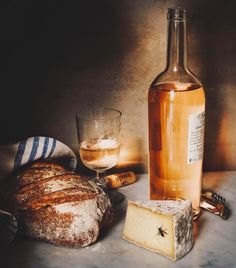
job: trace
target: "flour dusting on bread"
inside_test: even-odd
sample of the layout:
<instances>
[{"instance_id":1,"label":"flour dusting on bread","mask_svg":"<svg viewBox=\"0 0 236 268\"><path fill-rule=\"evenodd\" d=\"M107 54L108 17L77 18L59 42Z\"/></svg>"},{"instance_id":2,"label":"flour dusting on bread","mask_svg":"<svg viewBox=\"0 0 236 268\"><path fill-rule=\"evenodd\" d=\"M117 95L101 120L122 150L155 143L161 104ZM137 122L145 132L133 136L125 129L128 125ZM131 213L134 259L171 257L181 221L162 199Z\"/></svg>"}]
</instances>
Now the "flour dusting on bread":
<instances>
[{"instance_id":1,"label":"flour dusting on bread","mask_svg":"<svg viewBox=\"0 0 236 268\"><path fill-rule=\"evenodd\" d=\"M111 204L109 199L102 189L93 182L89 181L84 177L70 172L66 172L63 168L57 167L56 164L52 166L56 172L52 172L49 166L44 167L43 164L38 164L38 166L28 167L23 171L15 176L13 191L9 189L8 200L20 223L22 229L26 235L59 245L78 247L84 247L96 241L102 229L106 227L111 223L113 214Z\"/></svg>"}]
</instances>

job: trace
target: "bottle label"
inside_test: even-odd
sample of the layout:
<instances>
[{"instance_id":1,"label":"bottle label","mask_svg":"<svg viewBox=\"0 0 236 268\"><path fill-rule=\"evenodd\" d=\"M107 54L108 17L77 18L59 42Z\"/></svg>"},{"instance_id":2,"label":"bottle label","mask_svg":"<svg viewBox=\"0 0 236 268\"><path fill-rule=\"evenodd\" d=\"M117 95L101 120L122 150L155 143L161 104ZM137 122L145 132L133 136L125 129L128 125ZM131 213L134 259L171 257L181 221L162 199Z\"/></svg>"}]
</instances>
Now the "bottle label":
<instances>
[{"instance_id":1,"label":"bottle label","mask_svg":"<svg viewBox=\"0 0 236 268\"><path fill-rule=\"evenodd\" d=\"M203 159L203 155L204 137L205 114L205 111L197 114L191 114L189 117L188 138L188 145L187 164L191 164Z\"/></svg>"}]
</instances>

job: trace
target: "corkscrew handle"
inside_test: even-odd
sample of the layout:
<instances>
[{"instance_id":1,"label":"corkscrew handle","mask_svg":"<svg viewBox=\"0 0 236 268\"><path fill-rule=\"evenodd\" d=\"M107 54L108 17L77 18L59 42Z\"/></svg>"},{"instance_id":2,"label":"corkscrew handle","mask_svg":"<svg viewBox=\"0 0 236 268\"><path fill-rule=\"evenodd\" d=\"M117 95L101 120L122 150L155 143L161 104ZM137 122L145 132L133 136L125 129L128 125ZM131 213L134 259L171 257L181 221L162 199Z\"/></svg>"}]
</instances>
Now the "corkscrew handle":
<instances>
[{"instance_id":1,"label":"corkscrew handle","mask_svg":"<svg viewBox=\"0 0 236 268\"><path fill-rule=\"evenodd\" d=\"M200 207L214 214L219 216L223 219L225 220L229 218L231 213L229 208L227 207L225 198L218 194L214 192L208 190L203 192L201 198Z\"/></svg>"}]
</instances>

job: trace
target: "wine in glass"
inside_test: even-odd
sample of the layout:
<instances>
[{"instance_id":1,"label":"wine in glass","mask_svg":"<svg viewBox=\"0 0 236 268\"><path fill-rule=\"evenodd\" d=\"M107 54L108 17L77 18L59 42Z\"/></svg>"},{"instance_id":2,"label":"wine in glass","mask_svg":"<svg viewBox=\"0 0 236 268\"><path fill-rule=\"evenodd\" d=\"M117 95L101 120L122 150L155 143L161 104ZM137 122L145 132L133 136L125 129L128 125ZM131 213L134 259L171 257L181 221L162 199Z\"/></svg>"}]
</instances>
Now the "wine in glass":
<instances>
[{"instance_id":1,"label":"wine in glass","mask_svg":"<svg viewBox=\"0 0 236 268\"><path fill-rule=\"evenodd\" d=\"M96 177L95 182L104 188L106 187L106 183L103 174L105 171L113 167L118 163L120 147L119 137L120 131L121 122L121 117L122 113L118 110L107 108L94 108L79 112L76 116L77 122L77 126L79 142L79 152L81 160L85 166L92 170L96 171Z\"/></svg>"}]
</instances>

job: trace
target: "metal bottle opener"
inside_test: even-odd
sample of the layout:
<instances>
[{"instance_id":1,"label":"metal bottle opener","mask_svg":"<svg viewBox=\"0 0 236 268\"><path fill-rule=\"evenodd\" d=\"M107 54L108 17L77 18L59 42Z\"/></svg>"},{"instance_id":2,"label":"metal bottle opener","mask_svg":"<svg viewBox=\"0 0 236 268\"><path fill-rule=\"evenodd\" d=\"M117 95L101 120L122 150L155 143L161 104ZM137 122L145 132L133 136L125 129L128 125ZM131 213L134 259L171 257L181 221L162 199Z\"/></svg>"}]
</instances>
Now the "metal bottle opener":
<instances>
[{"instance_id":1,"label":"metal bottle opener","mask_svg":"<svg viewBox=\"0 0 236 268\"><path fill-rule=\"evenodd\" d=\"M225 220L229 218L231 213L230 210L227 206L225 198L224 198L218 194L209 190L207 190L202 192L200 207L212 213L221 217L221 218Z\"/></svg>"}]
</instances>

